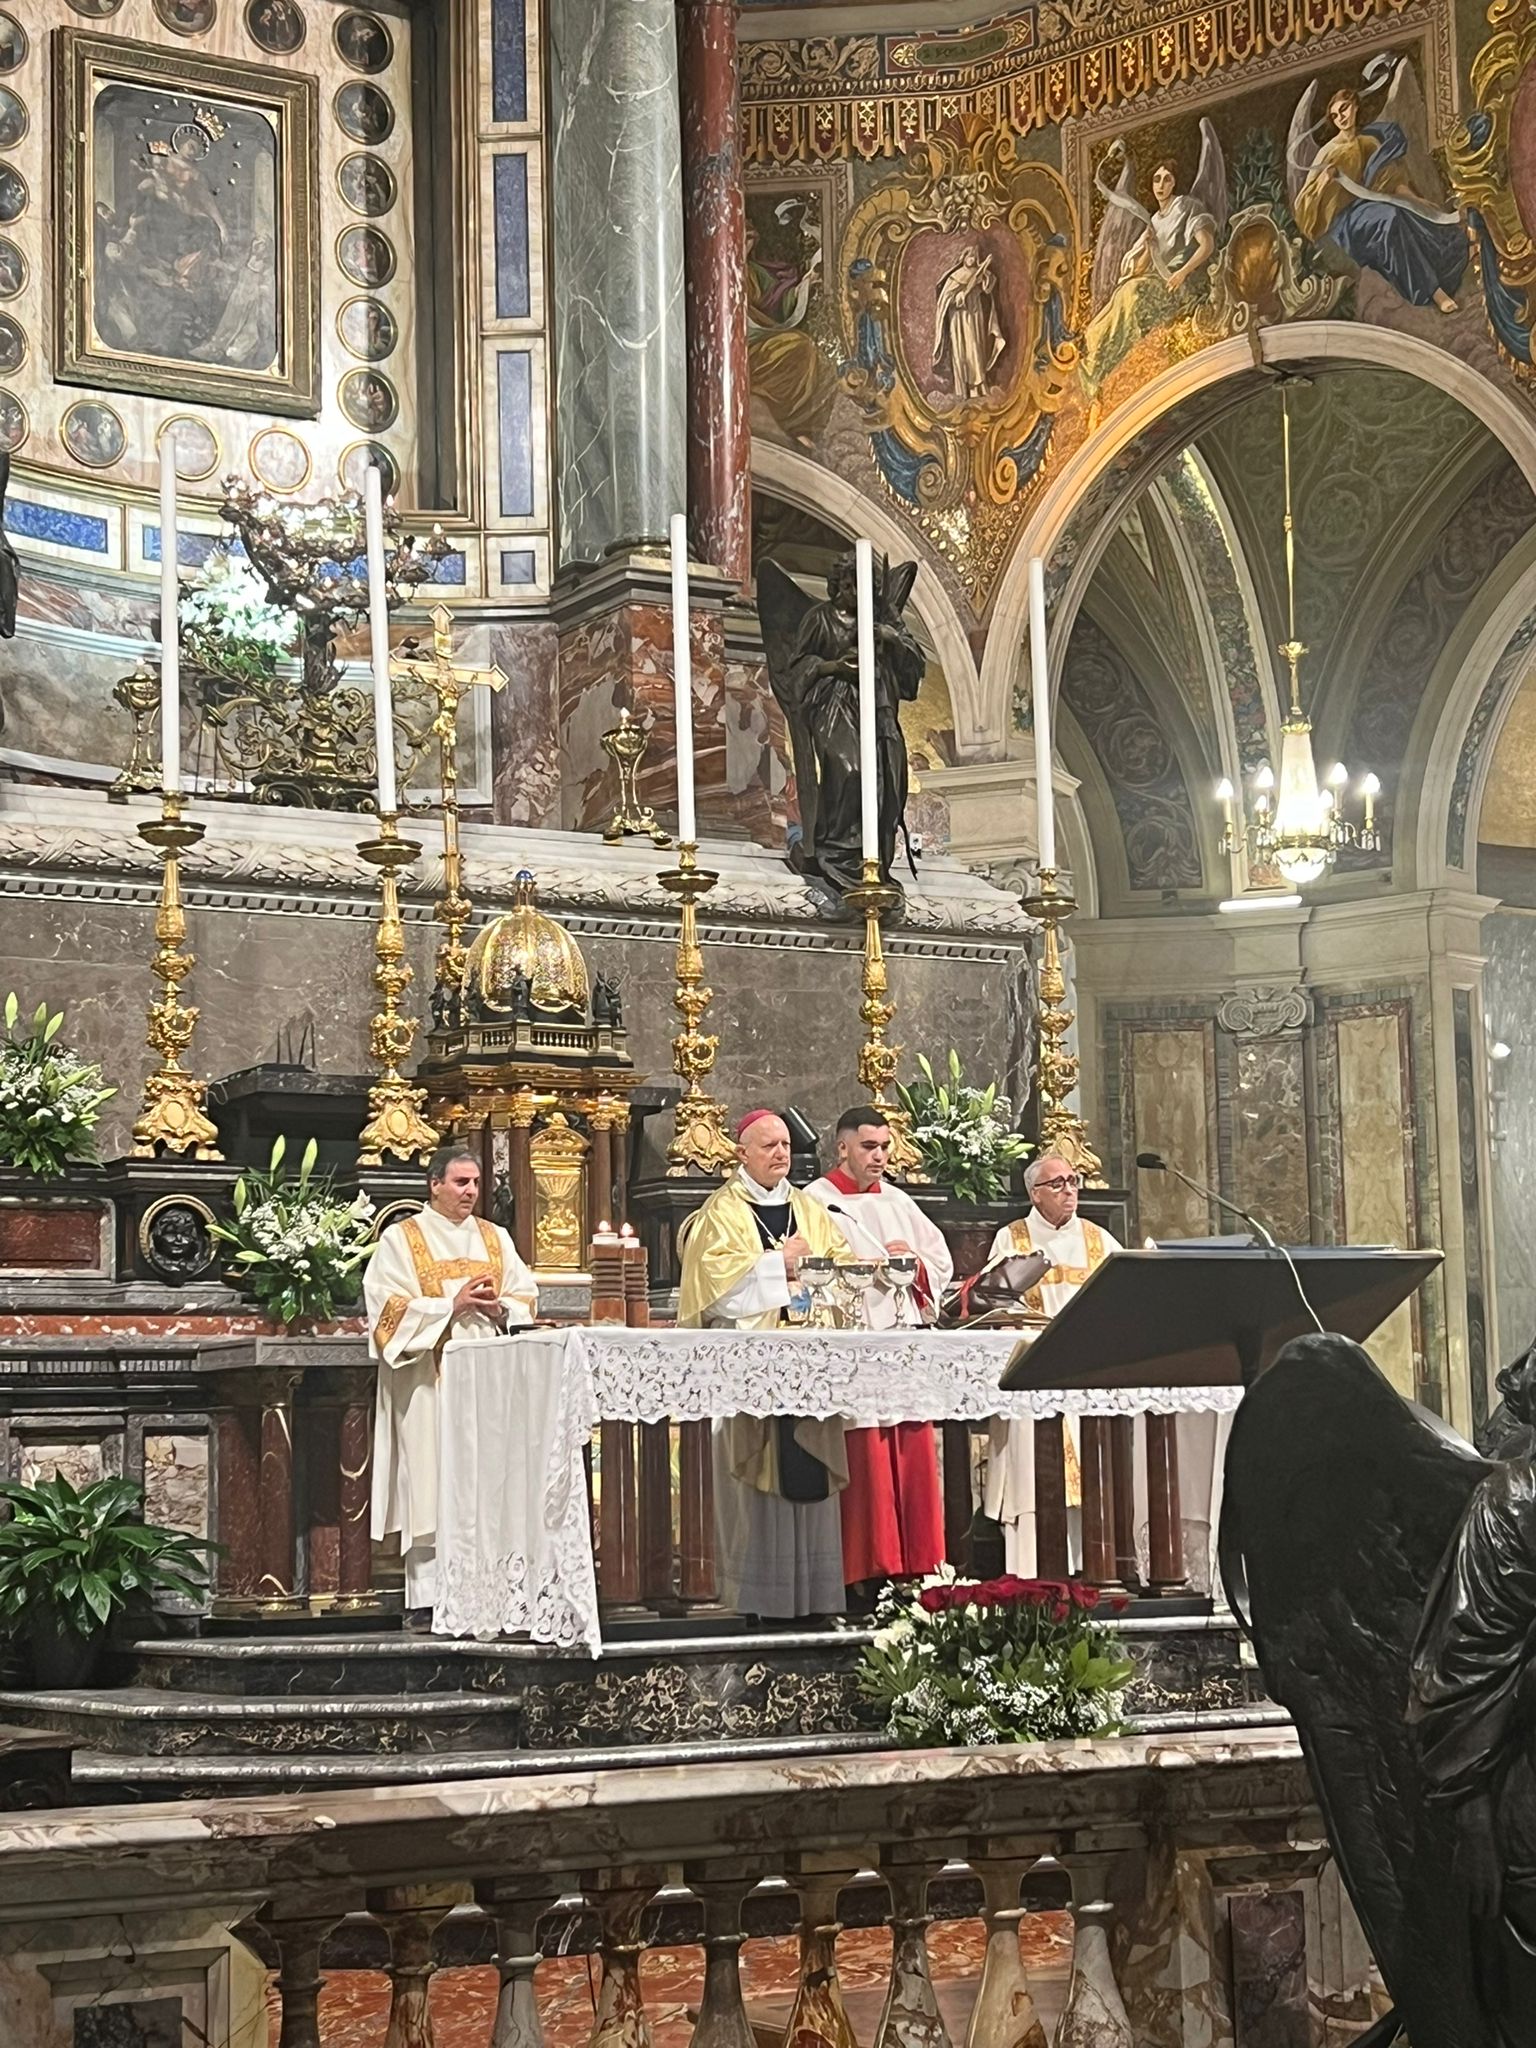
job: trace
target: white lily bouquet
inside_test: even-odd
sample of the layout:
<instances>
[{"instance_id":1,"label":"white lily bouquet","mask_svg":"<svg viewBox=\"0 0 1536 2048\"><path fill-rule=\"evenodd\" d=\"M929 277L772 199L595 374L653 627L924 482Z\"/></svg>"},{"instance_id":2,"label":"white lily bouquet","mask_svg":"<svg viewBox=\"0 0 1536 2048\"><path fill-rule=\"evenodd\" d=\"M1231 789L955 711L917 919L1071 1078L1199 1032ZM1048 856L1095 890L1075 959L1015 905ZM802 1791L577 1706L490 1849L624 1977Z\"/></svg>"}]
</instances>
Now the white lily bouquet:
<instances>
[{"instance_id":1,"label":"white lily bouquet","mask_svg":"<svg viewBox=\"0 0 1536 2048\"><path fill-rule=\"evenodd\" d=\"M46 1002L39 1005L28 1027L19 1032L20 1002L14 991L7 996L4 1010L5 1036L0 1042L0 1164L17 1168L43 1179L58 1178L69 1164L94 1158L94 1132L102 1106L118 1091L104 1083L100 1068L81 1059L59 1040L64 1012L50 1013Z\"/></svg>"}]
</instances>

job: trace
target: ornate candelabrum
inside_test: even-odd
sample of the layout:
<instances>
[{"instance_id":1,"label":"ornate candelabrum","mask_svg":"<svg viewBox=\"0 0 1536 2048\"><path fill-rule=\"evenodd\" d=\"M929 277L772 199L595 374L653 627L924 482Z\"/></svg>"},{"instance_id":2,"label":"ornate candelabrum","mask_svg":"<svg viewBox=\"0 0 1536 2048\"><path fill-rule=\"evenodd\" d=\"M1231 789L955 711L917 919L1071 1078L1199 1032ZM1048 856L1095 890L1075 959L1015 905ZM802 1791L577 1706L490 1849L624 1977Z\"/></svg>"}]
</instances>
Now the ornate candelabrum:
<instances>
[{"instance_id":1,"label":"ornate candelabrum","mask_svg":"<svg viewBox=\"0 0 1536 2048\"><path fill-rule=\"evenodd\" d=\"M647 835L658 848L671 845L670 835L659 825L651 806L640 803L637 784L638 772L649 745L649 727L635 722L628 707L622 707L617 727L602 735L600 744L615 765L619 783L619 799L613 815L604 829L603 840L613 845L629 835Z\"/></svg>"},{"instance_id":2,"label":"ornate candelabrum","mask_svg":"<svg viewBox=\"0 0 1536 2048\"><path fill-rule=\"evenodd\" d=\"M367 618L368 599L362 498L350 491L309 504L277 499L233 476L225 481L224 517L237 529L247 558L273 604L293 614L298 622L300 675L279 672L230 678L210 673L203 706L205 724L222 769L265 801L319 808L371 809L376 779L371 693L344 684L334 654L335 639ZM426 540L402 533L399 510L390 502L385 505L386 575L391 603L406 602L452 549L436 525ZM409 701L396 703L408 760L414 760L430 739L430 717L414 721Z\"/></svg>"},{"instance_id":3,"label":"ornate candelabrum","mask_svg":"<svg viewBox=\"0 0 1536 2048\"><path fill-rule=\"evenodd\" d=\"M460 843L456 745L458 712L462 697L476 686L498 691L509 680L497 664L483 670L454 663L452 621L446 608L438 606L431 612L432 640L429 654L414 640L404 643L399 657L391 661L391 674L409 684L415 681L431 691L438 708L428 732L438 741L443 838L443 894L436 906L436 915L446 932L436 954L433 1011L435 1022L450 1026L458 1025L467 952L462 939L474 909L465 887Z\"/></svg>"},{"instance_id":4,"label":"ornate candelabrum","mask_svg":"<svg viewBox=\"0 0 1536 2048\"><path fill-rule=\"evenodd\" d=\"M698 1027L712 999L712 991L705 982L701 949L697 937L696 900L715 886L717 873L698 868L696 843L679 842L677 867L660 873L661 886L679 898L681 922L676 956L674 1004L684 1022L673 1042L673 1065L683 1087L675 1112L675 1132L668 1150L668 1176L725 1175L736 1163L735 1148L725 1130L723 1107L708 1094L703 1083L713 1070L719 1037L701 1033Z\"/></svg>"},{"instance_id":5,"label":"ornate candelabrum","mask_svg":"<svg viewBox=\"0 0 1536 2048\"><path fill-rule=\"evenodd\" d=\"M360 856L379 870L381 902L375 944L374 981L381 1003L370 1022L370 1053L382 1070L369 1092L369 1116L360 1135L359 1166L380 1167L387 1152L409 1161L425 1155L438 1143L438 1134L422 1115L427 1091L405 1080L399 1066L409 1056L417 1028L415 1019L400 1011L400 1000L414 978L406 961L404 932L399 910L397 874L420 855L420 844L400 838L394 814L380 815L378 837L359 846Z\"/></svg>"},{"instance_id":6,"label":"ornate candelabrum","mask_svg":"<svg viewBox=\"0 0 1536 2048\"><path fill-rule=\"evenodd\" d=\"M160 766L152 751L150 737L157 721L160 703L160 681L142 660L134 672L119 679L113 686L112 697L129 715L132 721L132 734L129 758L118 778L107 790L109 800L122 803L132 794L158 792L160 788Z\"/></svg>"},{"instance_id":7,"label":"ornate candelabrum","mask_svg":"<svg viewBox=\"0 0 1536 2048\"><path fill-rule=\"evenodd\" d=\"M862 881L844 894L847 904L864 915L865 931L860 1013L867 1035L857 1057L856 1073L870 1106L882 1111L892 1135L888 1164L894 1177L919 1183L929 1180L911 1136L908 1113L890 1099L902 1047L886 1043L885 1034L895 1016L895 1005L889 998L880 921L902 902L902 891L881 882L878 862L867 859L862 862Z\"/></svg>"},{"instance_id":8,"label":"ornate candelabrum","mask_svg":"<svg viewBox=\"0 0 1536 2048\"><path fill-rule=\"evenodd\" d=\"M181 1060L191 1041L199 1010L182 1004L180 989L195 964L195 956L180 950L187 928L179 890L179 857L203 838L203 824L183 818L181 794L165 792L160 818L141 822L138 833L162 855L162 885L154 926L158 947L151 964L153 974L163 985L162 994L147 1009L147 1041L160 1058L160 1067L145 1080L140 1113L133 1127L132 1157L151 1158L162 1149L206 1161L218 1161L217 1130L203 1109L207 1083L183 1070Z\"/></svg>"},{"instance_id":9,"label":"ornate candelabrum","mask_svg":"<svg viewBox=\"0 0 1536 2048\"><path fill-rule=\"evenodd\" d=\"M1077 908L1074 899L1059 887L1058 870L1044 867L1039 872L1039 891L1025 900L1024 908L1043 926L1042 952L1038 973L1040 1147L1067 1161L1089 1186L1105 1186L1101 1159L1090 1143L1084 1120L1069 1108L1067 1100L1078 1084L1081 1066L1077 1055L1067 1050L1064 1042L1075 1021L1075 1011L1065 1006L1066 986L1059 941L1059 925Z\"/></svg>"}]
</instances>

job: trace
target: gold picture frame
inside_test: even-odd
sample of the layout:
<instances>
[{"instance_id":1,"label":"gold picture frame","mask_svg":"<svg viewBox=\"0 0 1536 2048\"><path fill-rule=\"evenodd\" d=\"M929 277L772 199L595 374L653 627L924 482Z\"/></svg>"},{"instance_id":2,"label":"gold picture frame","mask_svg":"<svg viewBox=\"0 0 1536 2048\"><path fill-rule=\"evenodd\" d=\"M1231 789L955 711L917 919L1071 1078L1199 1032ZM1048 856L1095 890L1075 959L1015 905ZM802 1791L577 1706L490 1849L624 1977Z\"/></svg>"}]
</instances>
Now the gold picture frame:
<instances>
[{"instance_id":1,"label":"gold picture frame","mask_svg":"<svg viewBox=\"0 0 1536 2048\"><path fill-rule=\"evenodd\" d=\"M318 202L318 89L314 79L261 66L62 28L56 31L56 134L67 139L56 155L56 188L62 268L56 300L57 380L185 402L294 417L315 417L319 411Z\"/></svg>"}]
</instances>

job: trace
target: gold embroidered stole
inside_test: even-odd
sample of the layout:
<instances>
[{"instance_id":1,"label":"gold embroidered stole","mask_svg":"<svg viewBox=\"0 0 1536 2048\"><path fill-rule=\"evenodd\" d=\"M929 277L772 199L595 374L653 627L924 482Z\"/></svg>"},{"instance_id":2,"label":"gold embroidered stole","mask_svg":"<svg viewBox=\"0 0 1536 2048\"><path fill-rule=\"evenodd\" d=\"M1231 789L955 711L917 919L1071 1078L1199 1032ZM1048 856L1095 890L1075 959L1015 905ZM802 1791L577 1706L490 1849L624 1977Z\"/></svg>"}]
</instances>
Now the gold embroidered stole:
<instances>
[{"instance_id":1,"label":"gold embroidered stole","mask_svg":"<svg viewBox=\"0 0 1536 2048\"><path fill-rule=\"evenodd\" d=\"M487 1275L493 1279L498 1297L503 1287L503 1260L499 1236L494 1226L482 1218L474 1217L486 1257L482 1260L459 1258L440 1260L432 1253L419 1219L413 1216L404 1219L401 1225L412 1260L421 1294L428 1296L437 1294L443 1280L462 1280Z\"/></svg>"}]
</instances>

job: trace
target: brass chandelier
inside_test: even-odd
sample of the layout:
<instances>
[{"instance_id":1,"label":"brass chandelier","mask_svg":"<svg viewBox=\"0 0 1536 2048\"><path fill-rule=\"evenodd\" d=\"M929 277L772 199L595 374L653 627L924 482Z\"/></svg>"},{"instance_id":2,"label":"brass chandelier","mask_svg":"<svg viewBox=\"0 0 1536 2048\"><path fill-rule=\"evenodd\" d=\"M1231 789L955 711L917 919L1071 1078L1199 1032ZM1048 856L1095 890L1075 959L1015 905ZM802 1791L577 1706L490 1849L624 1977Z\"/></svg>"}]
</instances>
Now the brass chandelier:
<instances>
[{"instance_id":1,"label":"brass chandelier","mask_svg":"<svg viewBox=\"0 0 1536 2048\"><path fill-rule=\"evenodd\" d=\"M1282 385L1285 560L1289 635L1276 649L1289 668L1289 708L1281 729L1279 774L1266 762L1253 774L1244 816L1237 816L1238 797L1231 781L1224 778L1215 791L1225 817L1221 851L1228 856L1245 849L1251 871L1274 870L1293 888L1319 881L1346 847L1375 852L1381 845L1373 808L1381 787L1377 776L1367 773L1356 786L1363 808L1358 825L1342 814L1349 772L1338 763L1320 783L1314 760L1311 723L1301 705L1298 663L1310 651L1297 637L1289 386Z\"/></svg>"}]
</instances>

